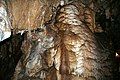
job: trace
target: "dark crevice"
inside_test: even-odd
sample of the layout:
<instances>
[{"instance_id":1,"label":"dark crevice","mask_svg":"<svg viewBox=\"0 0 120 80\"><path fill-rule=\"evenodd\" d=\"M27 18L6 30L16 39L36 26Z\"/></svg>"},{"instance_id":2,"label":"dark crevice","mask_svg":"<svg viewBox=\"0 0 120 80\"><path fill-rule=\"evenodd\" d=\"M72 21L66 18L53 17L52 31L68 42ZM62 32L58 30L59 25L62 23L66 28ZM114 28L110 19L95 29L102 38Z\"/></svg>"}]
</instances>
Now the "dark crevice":
<instances>
[{"instance_id":1,"label":"dark crevice","mask_svg":"<svg viewBox=\"0 0 120 80\"><path fill-rule=\"evenodd\" d=\"M12 36L9 38L1 42L0 43L0 80L10 80L11 76L12 77L15 70L15 68L22 54L21 48L22 42L24 39L24 35L20 36L22 35L19 34Z\"/></svg>"}]
</instances>

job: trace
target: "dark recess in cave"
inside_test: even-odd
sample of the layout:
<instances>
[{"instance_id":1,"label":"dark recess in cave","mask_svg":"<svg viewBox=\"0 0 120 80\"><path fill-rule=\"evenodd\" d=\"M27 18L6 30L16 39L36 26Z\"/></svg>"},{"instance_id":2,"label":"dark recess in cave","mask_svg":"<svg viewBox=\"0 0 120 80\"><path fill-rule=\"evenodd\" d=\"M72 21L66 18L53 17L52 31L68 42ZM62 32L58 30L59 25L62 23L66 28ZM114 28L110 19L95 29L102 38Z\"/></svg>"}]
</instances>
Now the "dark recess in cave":
<instances>
[{"instance_id":1,"label":"dark recess in cave","mask_svg":"<svg viewBox=\"0 0 120 80\"><path fill-rule=\"evenodd\" d=\"M1 42L0 43L0 80L10 80L11 76L12 77L15 70L15 68L22 54L21 48L22 42L24 39L23 37L24 35L21 36L21 34L19 34L15 35L13 37L13 35L9 38Z\"/></svg>"}]
</instances>

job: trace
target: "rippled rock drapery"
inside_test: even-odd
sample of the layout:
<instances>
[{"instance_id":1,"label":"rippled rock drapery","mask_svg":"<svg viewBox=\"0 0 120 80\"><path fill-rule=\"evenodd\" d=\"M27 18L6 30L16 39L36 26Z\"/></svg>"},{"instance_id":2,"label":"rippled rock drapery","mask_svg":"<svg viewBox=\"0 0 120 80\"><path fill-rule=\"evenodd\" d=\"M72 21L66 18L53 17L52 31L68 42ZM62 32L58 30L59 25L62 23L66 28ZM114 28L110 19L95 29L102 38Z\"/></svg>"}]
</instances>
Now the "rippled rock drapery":
<instances>
[{"instance_id":1,"label":"rippled rock drapery","mask_svg":"<svg viewBox=\"0 0 120 80\"><path fill-rule=\"evenodd\" d=\"M56 21L50 24L49 23L41 29L40 30L31 32L31 37L29 34L24 42L22 48L22 50L24 54L18 63L13 79L14 80L64 80L112 80L113 78L112 74L113 66L113 61L111 57L113 53L110 53L108 49L104 50L101 46L96 39L94 34L91 31L85 24L82 17L84 17L85 16L81 15L84 8L81 3L75 2L58 7L58 10L56 14L55 20Z\"/></svg>"},{"instance_id":2,"label":"rippled rock drapery","mask_svg":"<svg viewBox=\"0 0 120 80\"><path fill-rule=\"evenodd\" d=\"M112 72L113 69L112 66L114 62L112 59L112 53L108 52L110 51L106 49L106 50L100 47L101 46L97 41L93 33L92 34L90 30L82 21L84 20L80 20L81 15L79 14L82 10L80 9L84 7L85 6L81 6L81 4L76 3L72 3L68 5L64 5L59 11L57 16L57 20L54 26L58 28L58 34L60 37L60 44L59 42L57 48L55 47L54 51L56 51L56 54L59 54L59 56L54 58L58 60L55 61L56 65L56 70L57 68L59 76L58 80L60 79L63 80L70 80L68 79L75 80L100 80L113 79Z\"/></svg>"}]
</instances>

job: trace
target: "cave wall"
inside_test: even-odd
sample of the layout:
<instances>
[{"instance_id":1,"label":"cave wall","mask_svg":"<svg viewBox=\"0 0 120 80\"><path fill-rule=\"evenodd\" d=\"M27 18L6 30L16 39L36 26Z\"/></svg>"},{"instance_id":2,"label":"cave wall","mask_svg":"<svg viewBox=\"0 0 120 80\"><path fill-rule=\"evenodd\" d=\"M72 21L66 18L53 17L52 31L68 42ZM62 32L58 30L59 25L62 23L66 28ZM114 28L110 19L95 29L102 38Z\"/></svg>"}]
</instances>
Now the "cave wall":
<instances>
[{"instance_id":1,"label":"cave wall","mask_svg":"<svg viewBox=\"0 0 120 80\"><path fill-rule=\"evenodd\" d=\"M11 21L13 20L12 27L13 25L14 31L13 29L13 34L11 37L0 43L0 56L1 54L0 61L0 67L1 65L0 74L1 80L8 80L13 76L17 63L19 64L23 64L18 62L19 60L23 60L22 62L24 63L26 55L30 56L32 55L27 55L29 54L28 50L30 50L30 53L34 55L35 57L32 56L32 60L33 59L37 57L35 53L39 55L37 56L42 56L37 53L40 52L37 47L37 46L41 46L40 45L36 45L40 42L35 40L37 40L40 38L44 39L48 38L51 39L47 36L48 37L43 37L43 34L45 33L50 36L52 36L48 34L56 34L60 35L62 34L54 33L55 30L57 32L58 29L62 29L64 33L64 29L66 29L68 25L67 26L59 24L56 24L56 25L52 27L50 27L54 30L52 31L49 26L53 25L53 22L52 24L48 24L52 22L50 21L57 22L53 20L56 20L56 17L53 15L59 15L59 13L56 14L57 8L56 6L55 9L56 10L51 11L52 8L51 5L46 6L51 8L50 9L50 12L49 10L47 11L51 13L49 15L47 12L44 14L44 18L45 18L42 23L40 20L40 22L36 27L32 25L32 27L29 23L28 19L33 20L34 16L32 18L29 16L27 16L25 22L26 20L25 25L23 24L24 22L25 21L21 22L19 23L19 22L19 20L14 20L12 16ZM116 8L117 7L112 8L113 12L112 11L113 15L108 19L106 19L106 14L104 10L106 6L105 7L103 6L102 8L103 10L97 13L96 15L99 14L96 17L100 17L98 18L96 18L96 22L99 23L103 30L102 33L98 33L94 34L97 38L96 38L99 44L100 42L100 45L104 46L108 48L111 48L111 52L113 52L113 55L111 56L115 57L115 53L119 48L119 16L117 13L118 10L119 11L119 7L117 11ZM15 6L19 6L22 4L16 5L14 5L19 3L19 0L18 0L15 4L14 1L15 0L10 0L7 2L8 6L8 9L11 11L9 15L13 14L15 16L19 14L22 12L19 13L20 10L23 10L24 13L24 7L20 9L19 7L18 10L18 14L14 13L14 9L13 8L17 7ZM48 74L47 79L51 79L56 80L58 75L60 76L59 71L58 72L54 66L56 64L53 64L50 68L47 68L49 72L49 69L52 71ZM20 30L26 29L29 30L29 26L30 28L31 29L36 29L35 31L33 30L32 34L31 33L28 32L27 35L29 36L25 36L26 39L24 39L24 37L19 34L15 35ZM43 27L43 23L46 23L47 29L48 30L47 32L41 29L40 28L40 32L38 28L38 33L37 30L36 32L38 25L40 26L39 28ZM48 55L46 56L49 58L45 58L45 62L46 60L49 64L50 62L49 55L50 57L49 49L48 52L45 54L47 55L41 55L44 56ZM27 14L28 12L35 8L36 7L32 8L31 8L20 16L28 15ZM26 48L27 44L31 47L32 44L32 48L30 49ZM67 64L65 63L60 66L62 67L67 66ZM43 65L44 69L43 67L42 69L48 71L44 68L46 68L46 65L44 65L41 63ZM50 74L56 75L56 77L52 78L54 77ZM93 20L89 19L91 20L91 24L93 22L94 24ZM118 74L113 74L115 75L113 76L118 76ZM15 18L17 19L21 18L22 17L18 16L19 18ZM63 39L58 37L57 41L59 39ZM61 74L68 74L66 73L62 73L61 71ZM66 33L63 35L68 36ZM21 47L22 43L25 46L23 46ZM73 79L75 79L75 75L74 77L72 76ZM52 4L49 2L48 0L48 4ZM34 10L32 14L30 14L30 15L34 14ZM46 42L47 41L43 41L42 43ZM67 57L64 53L65 58ZM24 5L27 7L28 7L26 4ZM26 66L26 64L24 64L22 65ZM32 40L31 37L30 35L32 35ZM31 5L33 4L31 3L29 4ZM11 6L13 7L9 7L9 6L13 5ZM52 19L51 17L50 15L52 15ZM41 23L42 25L41 27L40 25ZM85 33L89 33L89 31ZM42 5L46 5L46 2L45 4ZM41 35L42 30L43 32ZM29 60L28 63L30 64ZM35 1L40 1L38 0L37 0ZM40 13L38 14L43 14L41 13ZM47 14L48 16L48 17L46 16ZM71 33L68 34L71 35ZM107 39L107 40L104 39L108 38ZM30 40L31 40L33 41L28 41ZM27 43L24 43L26 42L27 40ZM43 50L45 49L43 48L42 48ZM35 22L31 23L32 24ZM57 28L55 27L56 26L57 26ZM19 66L16 68L17 69ZM29 1L27 2L29 3ZM13 3L11 3L12 1ZM57 4L56 2L55 4ZM99 9L101 10L101 8ZM44 8L43 10L45 10ZM115 9L116 11L114 11ZM95 16L94 14L94 18ZM88 15L87 17L89 17ZM22 20L24 20L23 18ZM25 42L23 43L21 42ZM111 43L112 41L112 45ZM21 49L22 48L22 52ZM41 57L43 58L45 57ZM117 73L117 69L116 72ZM76 79L78 79L77 77ZM116 79L118 79L117 77ZM21 1L23 0L20 0ZM53 1L54 3L54 0ZM117 14L114 14L115 13ZM26 25L28 26L25 26ZM64 27L61 27L62 26ZM42 37L39 37L40 36ZM37 48L37 51L36 49ZM22 55L23 54L25 55ZM64 57L63 58L64 60ZM118 62L119 64L119 61ZM33 72L34 74L34 71ZM32 72L31 73L32 75ZM25 78L26 80L26 77Z\"/></svg>"}]
</instances>

